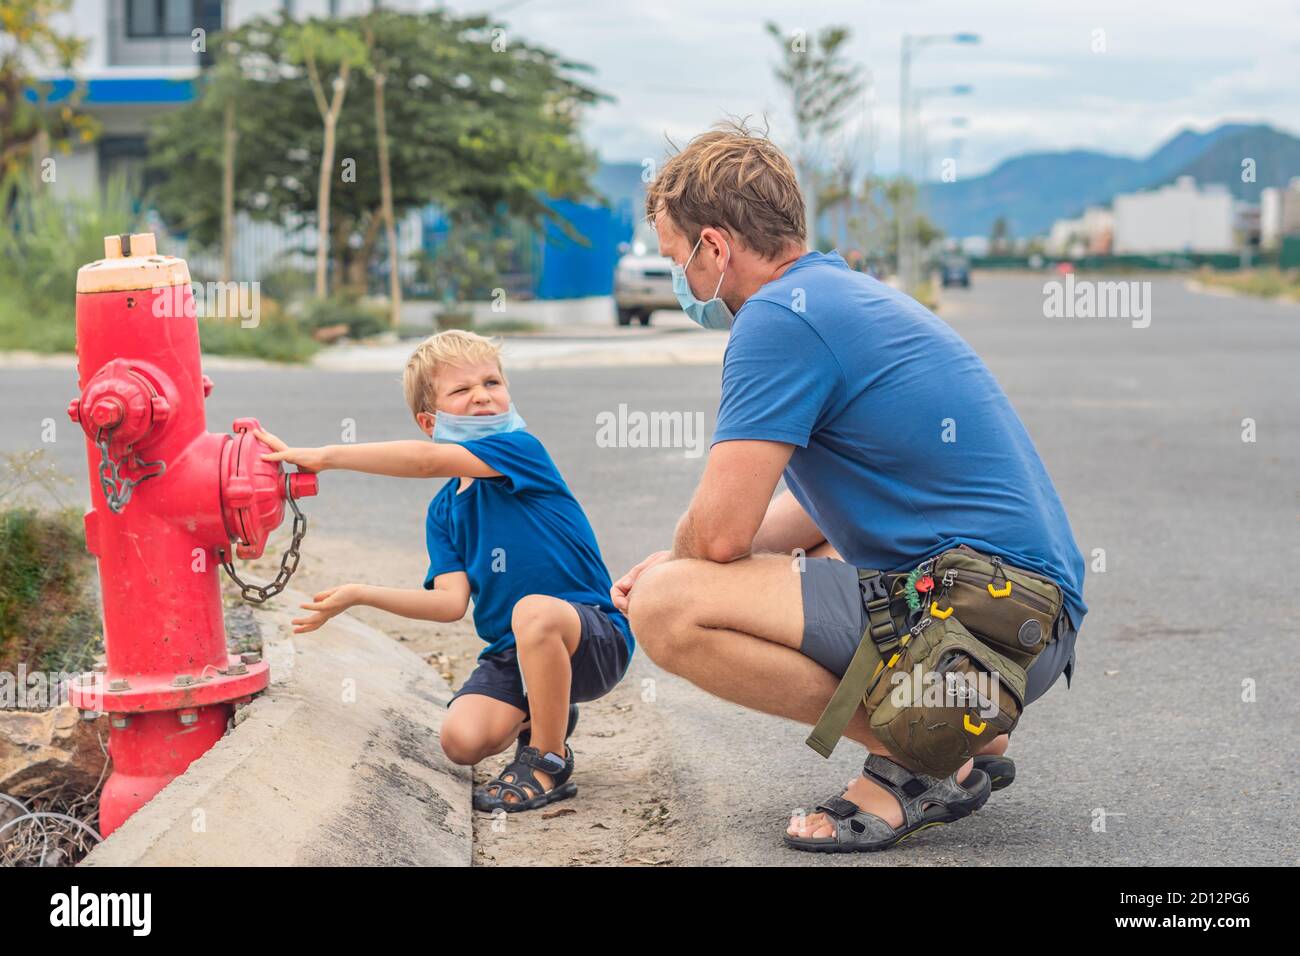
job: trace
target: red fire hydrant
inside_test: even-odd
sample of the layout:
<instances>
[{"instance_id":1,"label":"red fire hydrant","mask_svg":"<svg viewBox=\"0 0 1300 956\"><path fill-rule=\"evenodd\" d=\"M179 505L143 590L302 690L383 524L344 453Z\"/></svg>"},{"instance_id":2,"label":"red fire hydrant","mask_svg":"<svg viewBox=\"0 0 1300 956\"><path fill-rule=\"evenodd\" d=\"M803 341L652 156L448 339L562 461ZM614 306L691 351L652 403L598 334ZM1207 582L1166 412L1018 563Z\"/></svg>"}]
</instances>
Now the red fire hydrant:
<instances>
[{"instance_id":1,"label":"red fire hydrant","mask_svg":"<svg viewBox=\"0 0 1300 956\"><path fill-rule=\"evenodd\" d=\"M286 472L260 458L269 448L254 437L255 418L236 419L233 436L207 432L204 402L213 384L201 370L198 325L186 261L157 254L153 234L107 237L105 258L79 269L77 285L77 344L80 396L69 405L68 414L86 432L92 506L85 516L86 547L99 560L107 672L81 675L70 687L70 700L85 716L110 715L109 751L114 767L100 798L100 830L107 836L224 735L235 704L268 687L269 669L257 654L228 653L217 565L224 565L248 600L259 602L280 591L296 568L305 519L292 499L316 494L316 475ZM230 547L243 560L261 556L270 532L282 523L286 499L294 512L294 540L272 585L245 585L234 572Z\"/></svg>"}]
</instances>

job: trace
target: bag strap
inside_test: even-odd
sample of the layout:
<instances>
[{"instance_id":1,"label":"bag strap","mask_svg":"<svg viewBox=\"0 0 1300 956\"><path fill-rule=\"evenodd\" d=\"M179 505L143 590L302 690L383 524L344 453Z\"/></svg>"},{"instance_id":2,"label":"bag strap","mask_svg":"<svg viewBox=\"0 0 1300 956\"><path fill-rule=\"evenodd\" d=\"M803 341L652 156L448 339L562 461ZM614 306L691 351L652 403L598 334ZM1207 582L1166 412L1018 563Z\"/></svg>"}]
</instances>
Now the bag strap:
<instances>
[{"instance_id":1,"label":"bag strap","mask_svg":"<svg viewBox=\"0 0 1300 956\"><path fill-rule=\"evenodd\" d=\"M859 569L859 582L868 619L867 627L851 661L817 723L806 741L807 745L826 759L830 756L876 675L883 667L886 653L892 652L900 640L892 614L890 592L895 576L888 576L878 571Z\"/></svg>"}]
</instances>

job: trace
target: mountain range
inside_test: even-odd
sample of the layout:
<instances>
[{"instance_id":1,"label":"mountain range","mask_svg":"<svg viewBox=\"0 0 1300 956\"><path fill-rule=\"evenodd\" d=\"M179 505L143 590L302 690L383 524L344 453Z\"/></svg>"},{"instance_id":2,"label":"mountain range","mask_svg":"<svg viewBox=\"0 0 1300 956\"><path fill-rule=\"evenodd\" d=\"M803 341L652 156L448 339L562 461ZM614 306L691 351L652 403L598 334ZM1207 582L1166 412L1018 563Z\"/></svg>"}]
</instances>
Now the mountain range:
<instances>
[{"instance_id":1,"label":"mountain range","mask_svg":"<svg viewBox=\"0 0 1300 956\"><path fill-rule=\"evenodd\" d=\"M1195 178L1198 184L1222 183L1238 198L1258 203L1262 188L1286 185L1292 177L1300 176L1300 137L1264 124L1225 123L1203 133L1188 128L1176 134L1143 159L1089 150L1030 153L1009 158L986 174L949 183L935 182L923 186L927 214L949 237L988 236L997 217L1005 216L1012 236L1028 236L1047 232L1054 220L1079 216L1087 206L1108 204L1116 194L1158 187L1186 174ZM642 212L642 166L638 163L601 163L592 183L596 192L612 205L638 218ZM1242 160L1255 159L1255 182L1242 182Z\"/></svg>"},{"instance_id":2,"label":"mountain range","mask_svg":"<svg viewBox=\"0 0 1300 956\"><path fill-rule=\"evenodd\" d=\"M1221 183L1238 199L1257 202L1262 188L1286 185L1292 177L1300 176L1300 138L1267 125L1227 123L1205 132L1184 129L1143 159L1087 150L1027 154L1010 158L986 174L949 183L935 182L923 186L928 216L950 236L988 235L997 217L1005 216L1012 235L1025 236L1046 232L1054 220L1079 216L1087 205L1107 205L1116 194L1157 187L1184 175L1193 176L1198 184ZM1254 182L1243 182L1243 159L1254 159Z\"/></svg>"}]
</instances>

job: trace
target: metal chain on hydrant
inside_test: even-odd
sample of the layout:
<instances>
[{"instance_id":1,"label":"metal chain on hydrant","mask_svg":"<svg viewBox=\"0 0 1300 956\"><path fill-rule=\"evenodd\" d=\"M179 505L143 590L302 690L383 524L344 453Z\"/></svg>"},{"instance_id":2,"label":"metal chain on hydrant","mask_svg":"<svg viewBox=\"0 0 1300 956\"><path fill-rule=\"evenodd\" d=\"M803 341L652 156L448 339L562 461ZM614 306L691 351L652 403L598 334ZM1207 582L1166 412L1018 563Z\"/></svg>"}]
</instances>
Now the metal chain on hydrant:
<instances>
[{"instance_id":1,"label":"metal chain on hydrant","mask_svg":"<svg viewBox=\"0 0 1300 956\"><path fill-rule=\"evenodd\" d=\"M242 598L250 603L261 604L283 591L298 566L300 558L299 548L306 532L307 521L290 492L289 474L285 473L285 496L294 514L291 541L289 548L282 556L280 569L273 581L266 585L256 585L243 581L238 575L231 561L226 555L225 549L218 549L222 566L235 584L239 586Z\"/></svg>"},{"instance_id":2,"label":"metal chain on hydrant","mask_svg":"<svg viewBox=\"0 0 1300 956\"><path fill-rule=\"evenodd\" d=\"M101 453L101 461L99 467L99 477L106 502L113 513L121 513L130 500L134 487L147 479L163 474L166 468L165 461L146 462L141 459L131 446L127 446L126 454L131 460L133 466L140 469L157 468L134 479L120 475L123 462L112 459L109 448L108 430L102 428L97 431L95 442Z\"/></svg>"}]
</instances>

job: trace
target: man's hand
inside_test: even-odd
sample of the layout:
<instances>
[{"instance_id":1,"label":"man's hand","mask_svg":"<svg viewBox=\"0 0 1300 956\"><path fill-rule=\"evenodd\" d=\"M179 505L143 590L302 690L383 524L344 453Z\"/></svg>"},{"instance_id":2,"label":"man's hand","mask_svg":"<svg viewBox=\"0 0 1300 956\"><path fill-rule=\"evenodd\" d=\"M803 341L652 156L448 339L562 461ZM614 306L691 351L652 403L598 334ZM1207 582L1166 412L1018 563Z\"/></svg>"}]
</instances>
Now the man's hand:
<instances>
[{"instance_id":1,"label":"man's hand","mask_svg":"<svg viewBox=\"0 0 1300 956\"><path fill-rule=\"evenodd\" d=\"M255 437L273 449L272 453L262 455L262 460L272 462L287 462L297 465L301 470L309 472L318 472L326 469L324 448L292 448L273 434L257 428L254 432Z\"/></svg>"},{"instance_id":2,"label":"man's hand","mask_svg":"<svg viewBox=\"0 0 1300 956\"><path fill-rule=\"evenodd\" d=\"M293 633L306 633L317 629L333 617L359 603L360 585L354 584L345 584L317 593L312 602L304 603L300 607L315 612L309 616L293 620Z\"/></svg>"},{"instance_id":3,"label":"man's hand","mask_svg":"<svg viewBox=\"0 0 1300 956\"><path fill-rule=\"evenodd\" d=\"M626 613L629 607L631 591L637 579L646 569L664 561L671 557L671 552L666 550L653 553L636 565L613 585L610 592L612 601L617 610Z\"/></svg>"}]
</instances>

